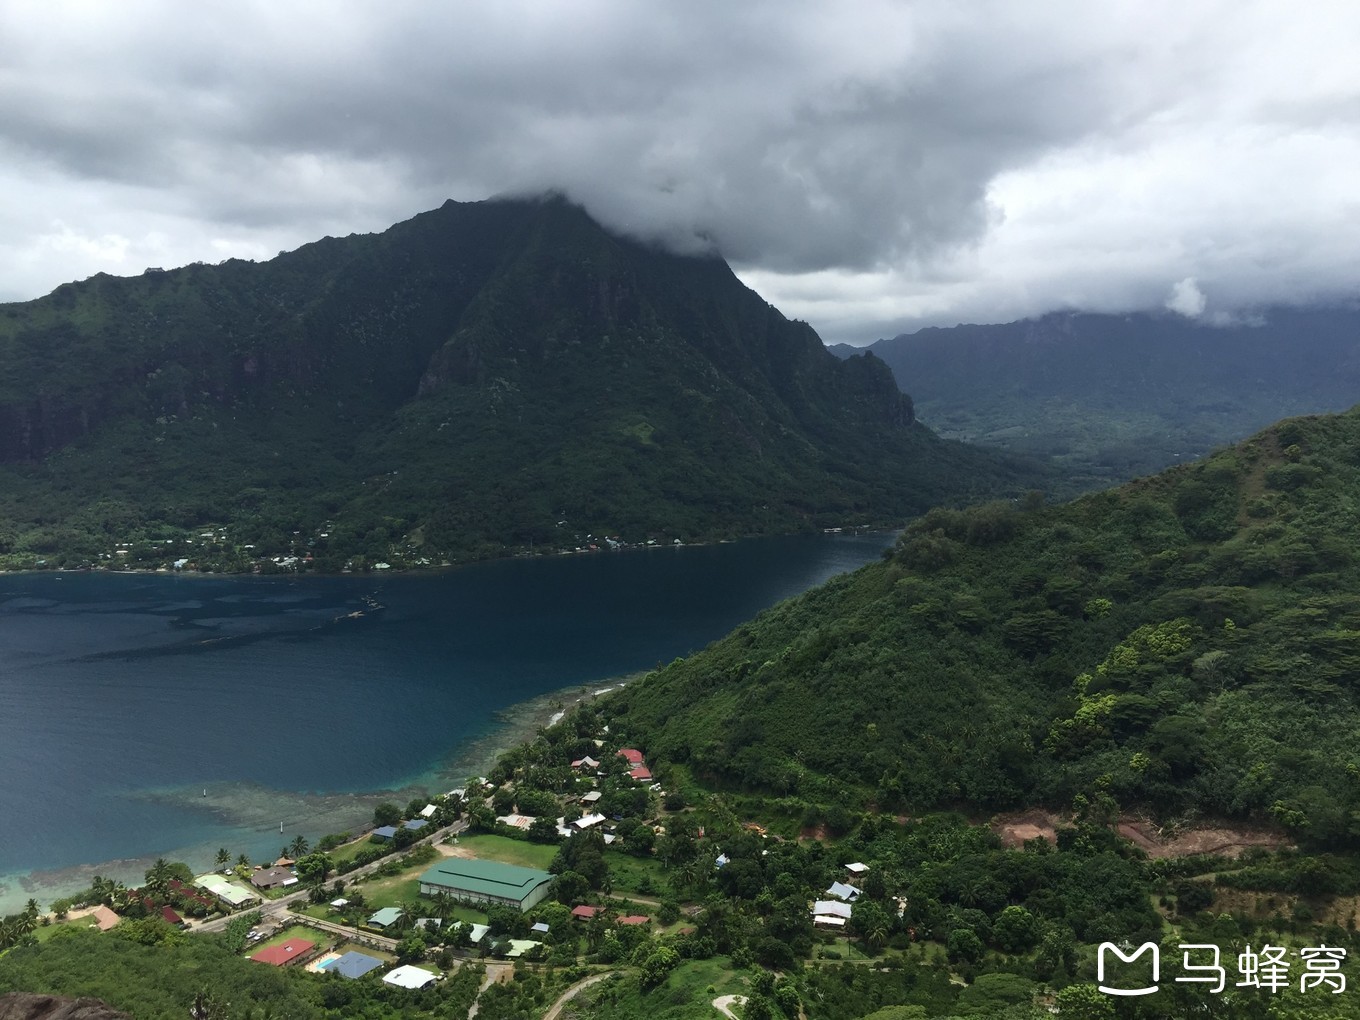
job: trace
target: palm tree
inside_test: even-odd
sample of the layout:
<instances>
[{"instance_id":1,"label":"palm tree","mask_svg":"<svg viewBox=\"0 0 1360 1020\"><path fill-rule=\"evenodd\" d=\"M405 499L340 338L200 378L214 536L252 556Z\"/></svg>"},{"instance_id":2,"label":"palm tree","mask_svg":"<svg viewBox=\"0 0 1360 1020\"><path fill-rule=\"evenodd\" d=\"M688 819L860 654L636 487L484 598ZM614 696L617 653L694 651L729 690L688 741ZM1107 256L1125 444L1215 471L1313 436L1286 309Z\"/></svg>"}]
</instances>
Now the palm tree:
<instances>
[{"instance_id":1,"label":"palm tree","mask_svg":"<svg viewBox=\"0 0 1360 1020\"><path fill-rule=\"evenodd\" d=\"M93 878L90 890L92 899L96 902L107 903L113 895L115 884L112 879L107 879L96 874Z\"/></svg>"},{"instance_id":2,"label":"palm tree","mask_svg":"<svg viewBox=\"0 0 1360 1020\"><path fill-rule=\"evenodd\" d=\"M227 1005L214 998L208 990L204 989L197 993L189 1010L192 1020L226 1020L229 1015Z\"/></svg>"},{"instance_id":3,"label":"palm tree","mask_svg":"<svg viewBox=\"0 0 1360 1020\"><path fill-rule=\"evenodd\" d=\"M287 847L288 856L297 859L306 855L310 846L308 841L303 835L297 835Z\"/></svg>"},{"instance_id":4,"label":"palm tree","mask_svg":"<svg viewBox=\"0 0 1360 1020\"><path fill-rule=\"evenodd\" d=\"M873 948L878 948L886 941L889 929L886 917L874 916L865 935L866 940Z\"/></svg>"},{"instance_id":5,"label":"palm tree","mask_svg":"<svg viewBox=\"0 0 1360 1020\"><path fill-rule=\"evenodd\" d=\"M250 868L250 861L248 857L245 853L241 853L238 857L236 862L238 867L246 868Z\"/></svg>"},{"instance_id":6,"label":"palm tree","mask_svg":"<svg viewBox=\"0 0 1360 1020\"><path fill-rule=\"evenodd\" d=\"M215 866L219 869L225 869L232 858L227 848L221 847L217 852L215 858Z\"/></svg>"},{"instance_id":7,"label":"palm tree","mask_svg":"<svg viewBox=\"0 0 1360 1020\"><path fill-rule=\"evenodd\" d=\"M400 910L395 925L400 929L406 929L415 924L421 913L421 905L413 901L406 901L400 905Z\"/></svg>"},{"instance_id":8,"label":"palm tree","mask_svg":"<svg viewBox=\"0 0 1360 1020\"><path fill-rule=\"evenodd\" d=\"M433 901L432 913L442 921L447 921L452 915L454 908L454 899L447 891L442 891L435 894Z\"/></svg>"},{"instance_id":9,"label":"palm tree","mask_svg":"<svg viewBox=\"0 0 1360 1020\"><path fill-rule=\"evenodd\" d=\"M157 893L164 893L167 889L170 876L170 864L163 858L158 858L148 870L145 875L147 886Z\"/></svg>"}]
</instances>

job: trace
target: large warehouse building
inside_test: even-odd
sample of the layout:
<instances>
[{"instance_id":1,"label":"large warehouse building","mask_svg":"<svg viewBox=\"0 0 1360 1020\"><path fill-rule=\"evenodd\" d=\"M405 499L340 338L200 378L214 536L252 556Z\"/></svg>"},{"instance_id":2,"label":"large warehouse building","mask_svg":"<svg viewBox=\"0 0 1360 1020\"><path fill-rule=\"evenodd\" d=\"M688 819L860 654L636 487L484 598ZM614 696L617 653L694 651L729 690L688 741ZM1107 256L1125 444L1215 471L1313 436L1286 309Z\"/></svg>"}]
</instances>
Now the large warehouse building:
<instances>
[{"instance_id":1,"label":"large warehouse building","mask_svg":"<svg viewBox=\"0 0 1360 1020\"><path fill-rule=\"evenodd\" d=\"M419 888L420 894L432 896L444 892L459 900L508 905L525 912L547 897L554 877L547 872L485 860L454 858L445 858L421 875Z\"/></svg>"}]
</instances>

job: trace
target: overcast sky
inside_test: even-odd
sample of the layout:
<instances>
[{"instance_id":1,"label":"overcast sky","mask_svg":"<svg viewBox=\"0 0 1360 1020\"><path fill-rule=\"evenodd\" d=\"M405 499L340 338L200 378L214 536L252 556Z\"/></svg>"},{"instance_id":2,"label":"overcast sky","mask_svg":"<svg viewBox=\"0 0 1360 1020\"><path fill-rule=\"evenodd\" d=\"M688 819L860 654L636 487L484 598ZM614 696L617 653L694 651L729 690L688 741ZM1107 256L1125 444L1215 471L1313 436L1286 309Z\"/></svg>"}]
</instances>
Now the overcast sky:
<instances>
[{"instance_id":1,"label":"overcast sky","mask_svg":"<svg viewBox=\"0 0 1360 1020\"><path fill-rule=\"evenodd\" d=\"M1137 0L1031 0L912 2L497 0L493 3L105 0L4 0L0 23L0 300L31 299L70 279L239 257L262 259L325 235L375 231L443 202L557 188L608 225L688 250L715 246L766 299L834 341L861 343L928 325L1004 321L1057 309L1162 309L1213 319L1264 303L1360 297L1360 4L1352 0Z\"/></svg>"}]
</instances>

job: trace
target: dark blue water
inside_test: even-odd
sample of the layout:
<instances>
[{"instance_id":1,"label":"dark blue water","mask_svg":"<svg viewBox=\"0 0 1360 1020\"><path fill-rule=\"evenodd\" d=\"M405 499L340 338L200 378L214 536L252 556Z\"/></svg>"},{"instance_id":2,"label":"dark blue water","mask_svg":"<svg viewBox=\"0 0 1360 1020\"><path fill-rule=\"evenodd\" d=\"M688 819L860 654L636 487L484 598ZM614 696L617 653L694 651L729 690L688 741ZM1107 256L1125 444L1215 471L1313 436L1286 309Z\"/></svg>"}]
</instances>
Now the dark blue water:
<instances>
[{"instance_id":1,"label":"dark blue water","mask_svg":"<svg viewBox=\"0 0 1360 1020\"><path fill-rule=\"evenodd\" d=\"M165 853L204 866L219 845L261 859L300 832L312 839L367 818L379 792L396 791L400 799L457 785L474 763L475 741L496 740L500 711L575 685L599 686L697 649L773 603L877 557L890 535L777 538L717 546L497 562L433 576L279 579L90 574L0 576L0 913L34 895L43 901L86 883L92 871L138 877L148 858ZM385 608L355 620L346 615L369 608L369 598Z\"/></svg>"}]
</instances>

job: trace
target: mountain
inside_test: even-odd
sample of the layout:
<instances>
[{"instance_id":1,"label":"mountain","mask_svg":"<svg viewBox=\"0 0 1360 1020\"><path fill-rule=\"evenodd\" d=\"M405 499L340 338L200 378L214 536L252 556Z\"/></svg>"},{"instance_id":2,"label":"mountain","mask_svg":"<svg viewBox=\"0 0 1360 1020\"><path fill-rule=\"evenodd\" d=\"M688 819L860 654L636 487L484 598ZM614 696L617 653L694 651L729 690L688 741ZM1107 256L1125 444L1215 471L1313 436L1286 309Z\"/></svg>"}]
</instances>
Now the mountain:
<instances>
[{"instance_id":1,"label":"mountain","mask_svg":"<svg viewBox=\"0 0 1360 1020\"><path fill-rule=\"evenodd\" d=\"M884 363L870 356L836 360L806 324L790 321L739 282L720 258L683 258L610 235L573 204L550 199L444 205L375 235L328 238L261 264L237 261L68 284L37 301L0 306L0 564L169 561L241 570L262 554L312 556L317 565L439 562L583 544L605 534L632 542L686 540L901 519L937 503L1030 487L1038 477L1032 467L938 439L918 423Z\"/></svg>"},{"instance_id":2,"label":"mountain","mask_svg":"<svg viewBox=\"0 0 1360 1020\"><path fill-rule=\"evenodd\" d=\"M1103 795L1163 818L1224 817L1279 824L1311 846L1344 847L1360 834L1360 567L1353 536L1360 532L1360 409L1338 416L1288 420L1208 459L1060 506L990 504L964 511L934 510L911 524L889 558L774 608L697 655L671 664L614 696L610 732L646 751L649 762L680 764L706 783L804 798L807 802L874 803L889 813L959 806L990 811L1045 805L1064 809L1078 795Z\"/></svg>"},{"instance_id":3,"label":"mountain","mask_svg":"<svg viewBox=\"0 0 1360 1020\"><path fill-rule=\"evenodd\" d=\"M1093 486L1148 473L1239 440L1274 421L1289 416L1345 410L1360 400L1360 308L1271 308L1248 321L1215 325L1169 313L1120 315L1062 313L1001 325L969 325L929 329L880 341L867 348L890 366L901 385L913 393L919 416L942 435L1004 449L1052 457ZM862 352L842 344L829 348L841 358Z\"/></svg>"}]
</instances>

